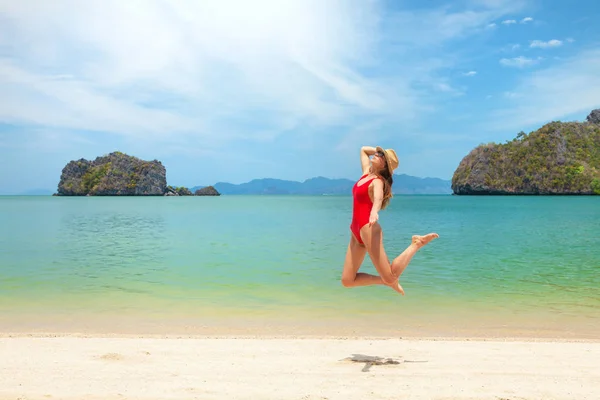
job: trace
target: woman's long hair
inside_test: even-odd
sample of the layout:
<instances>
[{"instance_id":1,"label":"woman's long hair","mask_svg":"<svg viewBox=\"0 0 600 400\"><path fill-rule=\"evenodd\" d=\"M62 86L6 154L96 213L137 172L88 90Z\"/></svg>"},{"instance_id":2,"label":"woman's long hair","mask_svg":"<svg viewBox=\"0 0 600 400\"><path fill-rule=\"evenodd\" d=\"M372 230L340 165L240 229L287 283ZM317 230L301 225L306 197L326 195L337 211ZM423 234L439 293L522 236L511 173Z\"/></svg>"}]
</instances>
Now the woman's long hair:
<instances>
[{"instance_id":1,"label":"woman's long hair","mask_svg":"<svg viewBox=\"0 0 600 400\"><path fill-rule=\"evenodd\" d=\"M392 191L393 181L393 177L389 170L386 164L386 166L383 170L378 173L383 179L384 184L383 193L383 198L381 208L382 210L386 208L390 200L393 196Z\"/></svg>"}]
</instances>

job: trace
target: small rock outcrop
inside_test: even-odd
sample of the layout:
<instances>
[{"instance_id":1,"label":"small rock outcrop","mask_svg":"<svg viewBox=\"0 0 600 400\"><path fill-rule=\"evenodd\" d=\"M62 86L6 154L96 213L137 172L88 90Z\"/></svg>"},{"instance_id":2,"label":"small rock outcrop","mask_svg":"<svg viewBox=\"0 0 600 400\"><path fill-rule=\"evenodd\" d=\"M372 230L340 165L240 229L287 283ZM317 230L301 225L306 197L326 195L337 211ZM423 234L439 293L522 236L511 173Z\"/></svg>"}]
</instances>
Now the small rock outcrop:
<instances>
[{"instance_id":1,"label":"small rock outcrop","mask_svg":"<svg viewBox=\"0 0 600 400\"><path fill-rule=\"evenodd\" d=\"M208 186L203 188L196 190L195 195L198 196L220 196L220 193L212 186Z\"/></svg>"},{"instance_id":2,"label":"small rock outcrop","mask_svg":"<svg viewBox=\"0 0 600 400\"><path fill-rule=\"evenodd\" d=\"M58 187L57 196L162 196L166 191L166 169L159 160L147 161L119 152L114 152L91 161L83 159L71 161L63 168Z\"/></svg>"},{"instance_id":3,"label":"small rock outcrop","mask_svg":"<svg viewBox=\"0 0 600 400\"><path fill-rule=\"evenodd\" d=\"M179 187L167 186L165 194L165 196L190 196L193 194L192 193L188 188L184 187Z\"/></svg>"},{"instance_id":4,"label":"small rock outcrop","mask_svg":"<svg viewBox=\"0 0 600 400\"><path fill-rule=\"evenodd\" d=\"M595 122L600 116L600 110L594 110L588 117L586 122L552 122L529 134L520 132L515 139L504 144L489 143L478 146L462 159L453 176L451 185L453 193L459 195L600 195L600 125Z\"/></svg>"},{"instance_id":5,"label":"small rock outcrop","mask_svg":"<svg viewBox=\"0 0 600 400\"><path fill-rule=\"evenodd\" d=\"M595 109L588 115L586 119L589 123L596 124L600 124L600 109Z\"/></svg>"}]
</instances>

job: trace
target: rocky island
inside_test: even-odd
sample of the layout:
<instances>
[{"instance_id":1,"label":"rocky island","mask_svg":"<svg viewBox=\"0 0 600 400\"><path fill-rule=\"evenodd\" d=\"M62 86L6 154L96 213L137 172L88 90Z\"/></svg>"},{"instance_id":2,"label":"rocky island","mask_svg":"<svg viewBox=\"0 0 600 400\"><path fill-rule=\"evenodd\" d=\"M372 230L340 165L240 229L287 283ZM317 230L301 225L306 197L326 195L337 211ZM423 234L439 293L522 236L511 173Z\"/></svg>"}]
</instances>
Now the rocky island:
<instances>
[{"instance_id":1,"label":"rocky island","mask_svg":"<svg viewBox=\"0 0 600 400\"><path fill-rule=\"evenodd\" d=\"M56 196L186 196L193 195L191 191L184 187L173 187L167 185L165 168L159 160L147 161L117 151L104 156L98 157L92 161L82 159L70 161L63 169L58 186Z\"/></svg>"},{"instance_id":2,"label":"rocky island","mask_svg":"<svg viewBox=\"0 0 600 400\"><path fill-rule=\"evenodd\" d=\"M200 196L220 196L220 193L212 186L208 186L199 189L195 191L195 195Z\"/></svg>"},{"instance_id":3,"label":"rocky island","mask_svg":"<svg viewBox=\"0 0 600 400\"><path fill-rule=\"evenodd\" d=\"M584 122L566 122L554 121L529 134L521 132L513 140L503 144L490 143L478 146L463 158L453 175L451 187L454 194L461 195L600 195L600 109L592 111Z\"/></svg>"}]
</instances>

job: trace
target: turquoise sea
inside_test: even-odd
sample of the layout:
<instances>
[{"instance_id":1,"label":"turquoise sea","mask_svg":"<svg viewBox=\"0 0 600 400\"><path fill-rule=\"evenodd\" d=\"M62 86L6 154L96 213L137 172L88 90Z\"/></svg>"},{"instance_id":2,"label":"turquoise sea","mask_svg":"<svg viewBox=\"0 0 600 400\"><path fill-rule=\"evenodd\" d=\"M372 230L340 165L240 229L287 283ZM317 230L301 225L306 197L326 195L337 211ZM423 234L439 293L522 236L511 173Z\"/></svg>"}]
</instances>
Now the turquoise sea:
<instances>
[{"instance_id":1,"label":"turquoise sea","mask_svg":"<svg viewBox=\"0 0 600 400\"><path fill-rule=\"evenodd\" d=\"M352 201L349 196L105 197L0 196L0 329L5 332L111 332L197 334L298 334L415 335L540 336L600 338L600 197L506 197L396 196L380 216L387 253L391 260L409 245L411 235L436 232L441 236L415 255L401 280L407 295L403 297L384 286L345 289L339 281L348 241ZM376 272L367 256L362 270Z\"/></svg>"}]
</instances>

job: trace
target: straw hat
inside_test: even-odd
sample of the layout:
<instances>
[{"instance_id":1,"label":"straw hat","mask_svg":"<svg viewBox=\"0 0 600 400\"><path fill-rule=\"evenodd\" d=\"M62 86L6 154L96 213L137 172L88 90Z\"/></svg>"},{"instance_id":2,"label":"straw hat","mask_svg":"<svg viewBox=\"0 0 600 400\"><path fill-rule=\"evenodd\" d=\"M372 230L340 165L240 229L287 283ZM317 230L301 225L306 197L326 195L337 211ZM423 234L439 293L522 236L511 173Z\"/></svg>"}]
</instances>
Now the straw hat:
<instances>
[{"instance_id":1,"label":"straw hat","mask_svg":"<svg viewBox=\"0 0 600 400\"><path fill-rule=\"evenodd\" d=\"M398 166L399 164L398 158L396 152L392 149L383 149L382 147L378 146L377 146L375 151L382 152L386 161L386 162L391 175Z\"/></svg>"}]
</instances>

